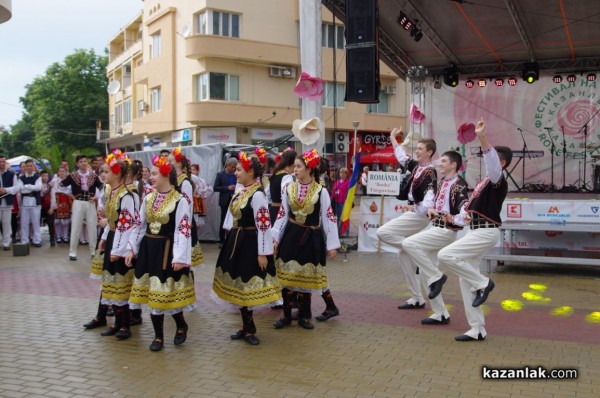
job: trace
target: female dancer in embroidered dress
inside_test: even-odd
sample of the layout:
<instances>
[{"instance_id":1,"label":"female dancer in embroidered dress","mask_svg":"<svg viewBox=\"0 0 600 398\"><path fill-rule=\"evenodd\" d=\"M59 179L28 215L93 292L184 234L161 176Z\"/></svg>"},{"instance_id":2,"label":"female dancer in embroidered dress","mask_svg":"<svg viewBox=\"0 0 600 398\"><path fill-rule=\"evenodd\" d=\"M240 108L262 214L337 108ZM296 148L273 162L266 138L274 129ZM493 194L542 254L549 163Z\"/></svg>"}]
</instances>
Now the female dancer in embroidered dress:
<instances>
[{"instance_id":1,"label":"female dancer in embroidered dress","mask_svg":"<svg viewBox=\"0 0 600 398\"><path fill-rule=\"evenodd\" d=\"M188 327L182 311L192 311L196 306L196 302L193 274L191 270L191 219L189 202L176 190L177 184L176 170L163 158L154 157L150 180L154 190L145 196L140 208L139 217L129 242L132 249L126 259L126 264L132 264L133 256L137 255L135 274L130 301L131 308L139 308L141 304L146 304L150 307L151 318L155 333L155 338L149 347L151 351L160 351L164 344L163 326L165 314L172 315L176 323L177 329L174 339L174 345L182 344L187 338Z\"/></svg>"},{"instance_id":2,"label":"female dancer in embroidered dress","mask_svg":"<svg viewBox=\"0 0 600 398\"><path fill-rule=\"evenodd\" d=\"M133 228L137 210L135 194L128 190L125 184L125 179L128 172L128 164L125 159L125 155L117 150L107 156L103 167L104 171L103 175L106 185L110 187L110 192L106 199L104 207L107 223L98 246L99 251L104 251L104 261L102 279L102 294L101 305L112 305L115 316L115 324L102 333L103 336L115 336L120 339L128 339L131 335L129 320L129 300L133 278L134 270L125 263L125 258L129 252L128 244Z\"/></svg>"},{"instance_id":3,"label":"female dancer in embroidered dress","mask_svg":"<svg viewBox=\"0 0 600 398\"><path fill-rule=\"evenodd\" d=\"M196 223L193 217L193 194L196 189L191 177L191 164L189 160L182 152L181 148L175 148L168 156L169 163L175 168L177 175L177 184L182 195L187 199L190 206L190 217L192 224L192 231L191 235L192 243L192 267L200 265L204 263L203 254L198 239L197 228Z\"/></svg>"},{"instance_id":4,"label":"female dancer in embroidered dress","mask_svg":"<svg viewBox=\"0 0 600 398\"><path fill-rule=\"evenodd\" d=\"M323 186L319 184L318 179L320 157L316 149L304 153L296 158L294 165L295 182L288 185L282 196L282 204L275 224L272 229L275 248L277 252L276 265L278 278L283 287L284 317L274 323L276 329L291 324L291 309L288 298L297 291L299 311L298 324L306 329L312 329L311 296L313 292L322 293L323 288L328 286L326 268L326 257L334 258L340 245L337 228L337 221L332 209L329 195Z\"/></svg>"},{"instance_id":5,"label":"female dancer in embroidered dress","mask_svg":"<svg viewBox=\"0 0 600 398\"><path fill-rule=\"evenodd\" d=\"M259 345L259 339L255 336L256 330L252 315L254 307L281 301L281 288L278 282L273 257L273 242L270 231L270 219L266 197L258 181L262 175L262 167L259 158L247 157L245 152L240 152L235 173L237 182L244 187L237 191L230 204L224 223L224 228L228 231L225 243L218 258L213 283L213 291L218 298L241 307L242 327L238 332L229 337L234 340L243 339L251 345Z\"/></svg>"},{"instance_id":6,"label":"female dancer in embroidered dress","mask_svg":"<svg viewBox=\"0 0 600 398\"><path fill-rule=\"evenodd\" d=\"M269 191L271 202L270 209L271 225L275 223L277 215L281 206L282 191L286 188L289 183L293 182L292 174L294 170L294 164L297 154L291 147L287 147L283 152L278 154L275 159L277 164L270 178Z\"/></svg>"}]
</instances>

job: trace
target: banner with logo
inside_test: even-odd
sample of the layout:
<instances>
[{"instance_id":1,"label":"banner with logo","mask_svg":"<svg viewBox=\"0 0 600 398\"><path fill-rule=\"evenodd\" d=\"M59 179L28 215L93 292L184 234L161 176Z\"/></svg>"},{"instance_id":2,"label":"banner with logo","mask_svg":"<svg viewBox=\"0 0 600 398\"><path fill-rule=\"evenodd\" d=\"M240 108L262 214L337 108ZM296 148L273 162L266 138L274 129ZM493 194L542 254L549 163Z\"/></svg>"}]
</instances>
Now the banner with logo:
<instances>
[{"instance_id":1,"label":"banner with logo","mask_svg":"<svg viewBox=\"0 0 600 398\"><path fill-rule=\"evenodd\" d=\"M229 143L233 144L237 143L236 128L234 127L219 128L215 127L216 128L201 128L200 130L201 144L222 143Z\"/></svg>"},{"instance_id":2,"label":"banner with logo","mask_svg":"<svg viewBox=\"0 0 600 398\"><path fill-rule=\"evenodd\" d=\"M522 151L525 142L529 151L535 151L532 158L515 157L509 168L516 183L523 185L523 170L521 162L525 162L524 183L549 185L551 181L551 165L554 158L554 182L555 186L572 185L586 172L586 181L590 187L595 164L593 156L600 155L600 103L600 94L597 81L589 81L578 75L576 82L553 83L551 76L542 76L539 81L529 85L520 79L515 86L489 84L483 88L477 87L467 88L462 81L455 89L444 86L440 89L426 88L423 113L430 115L421 126L425 129L424 136L434 138L437 142L437 154L461 145L457 139L457 129L462 123L475 122L483 117L487 125L486 133L491 144L508 146L514 151ZM472 187L476 184L481 171L485 176L485 166L474 157L466 165L466 179ZM465 153L477 153L480 143L476 140L465 145ZM562 181L562 153L566 152L566 182ZM515 183L509 180L509 190L515 190ZM563 151L563 136L565 143L566 151Z\"/></svg>"}]
</instances>

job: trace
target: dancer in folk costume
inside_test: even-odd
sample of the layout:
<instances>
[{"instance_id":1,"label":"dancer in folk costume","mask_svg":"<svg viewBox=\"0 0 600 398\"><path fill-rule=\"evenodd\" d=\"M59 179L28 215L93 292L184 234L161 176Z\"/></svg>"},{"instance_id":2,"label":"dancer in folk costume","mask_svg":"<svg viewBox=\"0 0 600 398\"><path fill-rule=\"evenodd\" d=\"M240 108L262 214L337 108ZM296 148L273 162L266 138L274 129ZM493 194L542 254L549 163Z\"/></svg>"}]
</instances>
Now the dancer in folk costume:
<instances>
[{"instance_id":1,"label":"dancer in folk costume","mask_svg":"<svg viewBox=\"0 0 600 398\"><path fill-rule=\"evenodd\" d=\"M193 273L191 269L191 231L192 227L190 203L177 189L177 176L176 171L165 158L154 157L150 180L154 189L145 196L140 208L139 217L130 240L131 251L125 261L130 266L136 254L135 276L130 301L131 309L139 308L143 304L147 304L150 309L151 317L155 333L155 337L150 346L151 351L160 351L164 345L164 336L163 331L164 315L172 315L177 325L177 329L174 339L174 345L182 344L187 338L188 326L184 318L183 311L192 311L196 306L196 300Z\"/></svg>"},{"instance_id":2,"label":"dancer in folk costume","mask_svg":"<svg viewBox=\"0 0 600 398\"><path fill-rule=\"evenodd\" d=\"M259 339L255 336L256 330L252 315L255 307L280 302L281 298L281 288L277 279L273 256L273 242L270 229L270 220L267 200L259 181L262 176L262 160L266 162L266 154L259 158L247 157L246 152L240 152L235 173L238 184L244 186L233 196L223 227L228 230L225 243L218 258L213 283L214 294L219 298L240 307L242 319L242 328L236 333L230 336L231 339L243 339L251 345L259 345Z\"/></svg>"},{"instance_id":3,"label":"dancer in folk costume","mask_svg":"<svg viewBox=\"0 0 600 398\"><path fill-rule=\"evenodd\" d=\"M68 170L61 166L58 170L57 175L51 182L52 195L51 196L51 207L54 211L55 217L55 221L56 239L57 243L69 243L69 226L71 219L71 207L73 200L70 186L66 187L61 186L60 182L65 179L68 174Z\"/></svg>"},{"instance_id":4,"label":"dancer in folk costume","mask_svg":"<svg viewBox=\"0 0 600 398\"><path fill-rule=\"evenodd\" d=\"M118 339L128 339L131 335L130 326L129 299L135 270L125 263L125 259L129 252L129 242L135 223L135 216L138 210L139 198L127 188L125 181L128 171L128 163L124 154L117 150L107 156L103 168L103 175L106 186L110 186L110 191L105 198L104 211L107 222L98 246L99 251L104 251L104 259L102 279L102 292L101 305L112 306L115 317L115 324L102 333L103 337L115 335Z\"/></svg>"},{"instance_id":5,"label":"dancer in folk costume","mask_svg":"<svg viewBox=\"0 0 600 398\"><path fill-rule=\"evenodd\" d=\"M169 163L173 166L176 171L179 190L183 196L187 199L190 206L190 212L189 216L192 224L192 230L191 234L192 244L192 267L200 265L204 263L203 254L198 239L196 223L193 217L193 197L195 189L195 186L191 178L191 164L189 160L182 152L181 148L176 148L169 154L168 159Z\"/></svg>"},{"instance_id":6,"label":"dancer in folk costume","mask_svg":"<svg viewBox=\"0 0 600 398\"><path fill-rule=\"evenodd\" d=\"M42 188L40 192L41 209L41 213L42 221L45 222L48 227L50 238L50 246L56 246L56 239L55 218L54 209L52 206L52 188L51 181L49 181L49 173L45 170L40 171L40 175L42 182Z\"/></svg>"},{"instance_id":7,"label":"dancer in folk costume","mask_svg":"<svg viewBox=\"0 0 600 398\"><path fill-rule=\"evenodd\" d=\"M192 173L191 177L194 187L193 206L194 220L196 224L197 235L199 236L201 228L206 225L205 219L207 214L205 201L213 192L213 187L207 183L204 179L200 177L200 164L192 164Z\"/></svg>"},{"instance_id":8,"label":"dancer in folk costume","mask_svg":"<svg viewBox=\"0 0 600 398\"><path fill-rule=\"evenodd\" d=\"M337 221L331 205L329 194L318 181L320 157L316 149L304 153L296 158L294 165L295 182L288 185L282 196L282 205L272 232L275 243L277 275L283 288L284 316L274 324L275 328L281 328L291 324L291 314L290 297L297 292L299 309L298 324L306 329L312 329L311 297L313 292L321 293L328 285L326 267L326 257L334 258L340 245L337 228Z\"/></svg>"},{"instance_id":9,"label":"dancer in folk costume","mask_svg":"<svg viewBox=\"0 0 600 398\"><path fill-rule=\"evenodd\" d=\"M271 224L274 224L282 202L282 193L285 189L293 180L294 163L297 156L296 151L289 147L275 157L276 165L270 178L269 191L269 195L271 199L270 209Z\"/></svg>"}]
</instances>

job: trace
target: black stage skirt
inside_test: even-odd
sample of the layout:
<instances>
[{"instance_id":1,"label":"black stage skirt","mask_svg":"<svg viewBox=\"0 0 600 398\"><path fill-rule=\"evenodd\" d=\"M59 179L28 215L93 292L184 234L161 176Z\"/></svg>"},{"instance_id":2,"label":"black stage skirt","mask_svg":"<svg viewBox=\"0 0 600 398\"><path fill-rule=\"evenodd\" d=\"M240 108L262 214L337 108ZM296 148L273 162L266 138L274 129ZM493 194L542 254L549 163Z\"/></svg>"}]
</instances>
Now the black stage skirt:
<instances>
[{"instance_id":1,"label":"black stage skirt","mask_svg":"<svg viewBox=\"0 0 600 398\"><path fill-rule=\"evenodd\" d=\"M192 262L191 266L193 267L204 264L204 259L202 250L199 242L197 230L197 225L193 216L192 218L191 238L192 244L192 257L191 262Z\"/></svg>"},{"instance_id":2,"label":"black stage skirt","mask_svg":"<svg viewBox=\"0 0 600 398\"><path fill-rule=\"evenodd\" d=\"M257 230L253 228L234 228L228 232L225 243L218 257L213 284L213 291L221 299L237 305L251 307L269 304L281 300L281 287L277 279L273 256L267 256L268 265L265 271L261 270L258 263L258 245Z\"/></svg>"},{"instance_id":3,"label":"black stage skirt","mask_svg":"<svg viewBox=\"0 0 600 398\"><path fill-rule=\"evenodd\" d=\"M153 235L147 233L142 239L139 250L130 300L133 308L138 308L142 304L147 304L153 314L174 314L186 310L192 310L196 305L196 301L193 272L187 266L175 272L171 266L173 256L172 237Z\"/></svg>"},{"instance_id":4,"label":"black stage skirt","mask_svg":"<svg viewBox=\"0 0 600 398\"><path fill-rule=\"evenodd\" d=\"M326 269L325 270L327 253L326 244L322 228L315 228L302 226L288 221L287 225L277 251L279 256L276 261L277 275L282 286L292 290L307 291L320 291L328 285Z\"/></svg>"},{"instance_id":5,"label":"black stage skirt","mask_svg":"<svg viewBox=\"0 0 600 398\"><path fill-rule=\"evenodd\" d=\"M110 305L114 304L119 306L128 304L133 283L134 269L126 266L124 258L120 258L114 262L110 262L110 253L112 249L115 233L114 231L109 231L105 244L105 248L102 271L102 304Z\"/></svg>"}]
</instances>

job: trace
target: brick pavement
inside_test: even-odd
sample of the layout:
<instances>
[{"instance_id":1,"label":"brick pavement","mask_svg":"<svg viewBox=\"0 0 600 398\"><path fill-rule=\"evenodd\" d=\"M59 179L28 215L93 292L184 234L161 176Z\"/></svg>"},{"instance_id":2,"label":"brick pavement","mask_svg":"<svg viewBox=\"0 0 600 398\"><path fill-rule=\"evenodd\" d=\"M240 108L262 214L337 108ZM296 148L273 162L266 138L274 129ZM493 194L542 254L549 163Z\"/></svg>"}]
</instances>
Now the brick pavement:
<instances>
[{"instance_id":1,"label":"brick pavement","mask_svg":"<svg viewBox=\"0 0 600 398\"><path fill-rule=\"evenodd\" d=\"M256 311L255 317L262 344L254 348L241 341L230 341L228 336L240 327L239 313L223 310L208 298L218 249L212 244L204 244L207 265L196 272L199 309L186 316L191 329L188 340L183 346L173 347L174 321L165 319L166 346L162 352L152 353L147 348L154 334L147 313L142 325L133 327L133 337L126 341L100 336L97 330L84 331L80 325L95 315L100 282L88 279L89 263L81 250L79 262L68 262L66 247L33 249L29 257L12 257L11 252L0 252L0 397L392 397L596 397L600 393L600 324L585 320L589 315L600 310L598 283L599 271L587 268L533 267L502 267L493 277L497 285L486 304L488 337L484 342L458 343L452 338L467 329L456 277L450 276L443 293L453 321L447 326L423 326L418 322L428 315L428 310L400 311L395 308L407 294L393 254L349 253L347 263L340 257L328 265L332 291L342 315L324 323L315 322L315 330L308 331L295 326L275 331L270 325L280 314L269 309ZM481 379L482 364L497 367L543 366L547 368L578 368L578 380L526 380L494 381ZM520 311L507 311L501 307L504 300L518 300L524 305ZM324 306L320 297L313 297L313 313L320 313Z\"/></svg>"}]
</instances>

